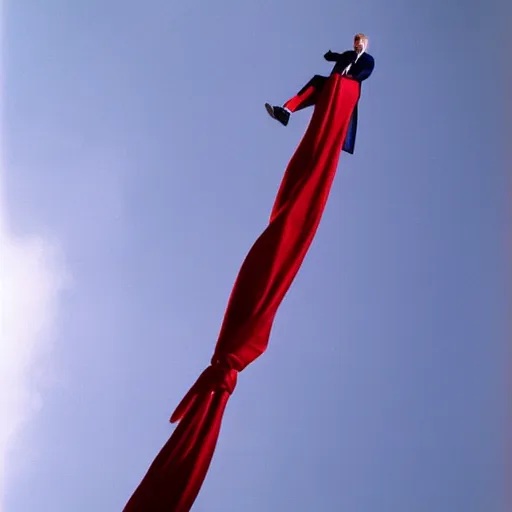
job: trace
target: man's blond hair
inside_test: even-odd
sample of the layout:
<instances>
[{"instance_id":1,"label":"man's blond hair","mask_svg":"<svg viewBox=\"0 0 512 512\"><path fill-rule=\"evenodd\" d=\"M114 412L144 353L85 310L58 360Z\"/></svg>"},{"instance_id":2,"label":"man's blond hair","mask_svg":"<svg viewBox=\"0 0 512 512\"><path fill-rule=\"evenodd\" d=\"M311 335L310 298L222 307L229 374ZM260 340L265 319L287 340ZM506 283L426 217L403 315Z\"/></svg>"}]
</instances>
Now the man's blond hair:
<instances>
[{"instance_id":1,"label":"man's blond hair","mask_svg":"<svg viewBox=\"0 0 512 512\"><path fill-rule=\"evenodd\" d=\"M366 43L367 46L369 41L368 37L365 34L361 33L357 33L354 37L354 39L358 38Z\"/></svg>"}]
</instances>

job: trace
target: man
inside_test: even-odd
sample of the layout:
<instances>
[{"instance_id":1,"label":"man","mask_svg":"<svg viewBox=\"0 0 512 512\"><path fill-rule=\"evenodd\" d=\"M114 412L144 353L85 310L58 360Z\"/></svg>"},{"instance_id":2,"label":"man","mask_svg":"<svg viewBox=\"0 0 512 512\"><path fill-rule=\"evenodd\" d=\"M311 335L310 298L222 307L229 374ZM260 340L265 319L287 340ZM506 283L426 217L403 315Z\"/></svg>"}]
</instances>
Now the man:
<instances>
[{"instance_id":1,"label":"man","mask_svg":"<svg viewBox=\"0 0 512 512\"><path fill-rule=\"evenodd\" d=\"M323 56L328 62L335 62L331 75L336 73L361 83L372 74L374 67L374 58L367 51L369 40L364 34L360 33L354 36L353 50L346 51L341 54L329 51ZM269 115L285 126L287 126L291 114L315 104L328 78L324 76L316 75L295 95L281 106L272 106L266 102L265 106ZM351 119L350 125L344 145L343 150L351 154L354 152L355 138L357 126L357 104Z\"/></svg>"}]
</instances>

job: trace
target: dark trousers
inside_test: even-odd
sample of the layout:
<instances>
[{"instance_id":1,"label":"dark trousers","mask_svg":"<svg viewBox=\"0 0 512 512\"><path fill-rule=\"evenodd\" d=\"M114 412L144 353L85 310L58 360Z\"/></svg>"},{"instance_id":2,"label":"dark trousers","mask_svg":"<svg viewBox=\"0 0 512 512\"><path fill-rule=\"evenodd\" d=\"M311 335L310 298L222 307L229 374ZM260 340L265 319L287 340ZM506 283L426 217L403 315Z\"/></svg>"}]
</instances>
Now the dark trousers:
<instances>
[{"instance_id":1,"label":"dark trousers","mask_svg":"<svg viewBox=\"0 0 512 512\"><path fill-rule=\"evenodd\" d=\"M315 104L324 86L328 79L328 77L319 75L315 75L296 95L285 102L284 107L293 112L306 108Z\"/></svg>"}]
</instances>

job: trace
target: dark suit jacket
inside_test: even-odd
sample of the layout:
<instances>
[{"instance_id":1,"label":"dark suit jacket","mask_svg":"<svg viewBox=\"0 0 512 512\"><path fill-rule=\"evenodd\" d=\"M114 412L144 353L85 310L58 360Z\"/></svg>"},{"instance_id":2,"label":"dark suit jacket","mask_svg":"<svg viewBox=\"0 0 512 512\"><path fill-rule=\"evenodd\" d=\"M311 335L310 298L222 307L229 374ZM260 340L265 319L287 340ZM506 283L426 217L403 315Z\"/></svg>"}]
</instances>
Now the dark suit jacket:
<instances>
[{"instance_id":1,"label":"dark suit jacket","mask_svg":"<svg viewBox=\"0 0 512 512\"><path fill-rule=\"evenodd\" d=\"M354 64L357 54L354 50L339 53L328 51L324 56L325 59L330 62L335 62L332 72L341 74L346 67L351 63L353 64L348 73L348 76L360 82L364 81L370 76L373 71L375 64L374 58L368 53L364 52L355 64Z\"/></svg>"},{"instance_id":2,"label":"dark suit jacket","mask_svg":"<svg viewBox=\"0 0 512 512\"><path fill-rule=\"evenodd\" d=\"M368 53L364 52L355 64L357 53L353 50L337 53L329 51L323 56L326 60L335 63L331 73L341 74L348 65L353 63L347 75L348 78L352 78L360 83L368 78L372 74L375 65L374 58ZM358 121L358 102L354 109L346 137L343 146L343 151L353 154L354 152Z\"/></svg>"}]
</instances>

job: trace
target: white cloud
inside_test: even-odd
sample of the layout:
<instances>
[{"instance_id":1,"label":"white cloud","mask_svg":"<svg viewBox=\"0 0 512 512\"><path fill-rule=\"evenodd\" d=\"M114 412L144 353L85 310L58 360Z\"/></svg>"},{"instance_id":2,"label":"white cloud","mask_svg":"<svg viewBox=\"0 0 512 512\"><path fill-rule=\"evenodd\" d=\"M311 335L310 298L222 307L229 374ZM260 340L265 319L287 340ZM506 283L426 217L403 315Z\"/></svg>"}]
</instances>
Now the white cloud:
<instances>
[{"instance_id":1,"label":"white cloud","mask_svg":"<svg viewBox=\"0 0 512 512\"><path fill-rule=\"evenodd\" d=\"M13 476L12 460L10 456L15 448L23 427L33 417L42 404L39 392L47 382L45 372L49 370L48 361L55 337L55 322L57 314L59 294L70 284L58 245L52 241L36 235L19 237L10 232L3 198L3 157L0 144L0 512L4 512L4 503L7 479ZM2 60L4 50L4 2L0 0L0 69L4 70Z\"/></svg>"},{"instance_id":2,"label":"white cloud","mask_svg":"<svg viewBox=\"0 0 512 512\"><path fill-rule=\"evenodd\" d=\"M9 233L7 227L0 225L0 512L5 494L9 455L15 447L16 440L26 422L33 417L41 405L40 391L44 381L41 377L47 364L47 358L51 350L55 335L55 323L59 302L59 295L70 282L57 245L38 236L16 237ZM0 215L5 219L2 211L0 206Z\"/></svg>"}]
</instances>

